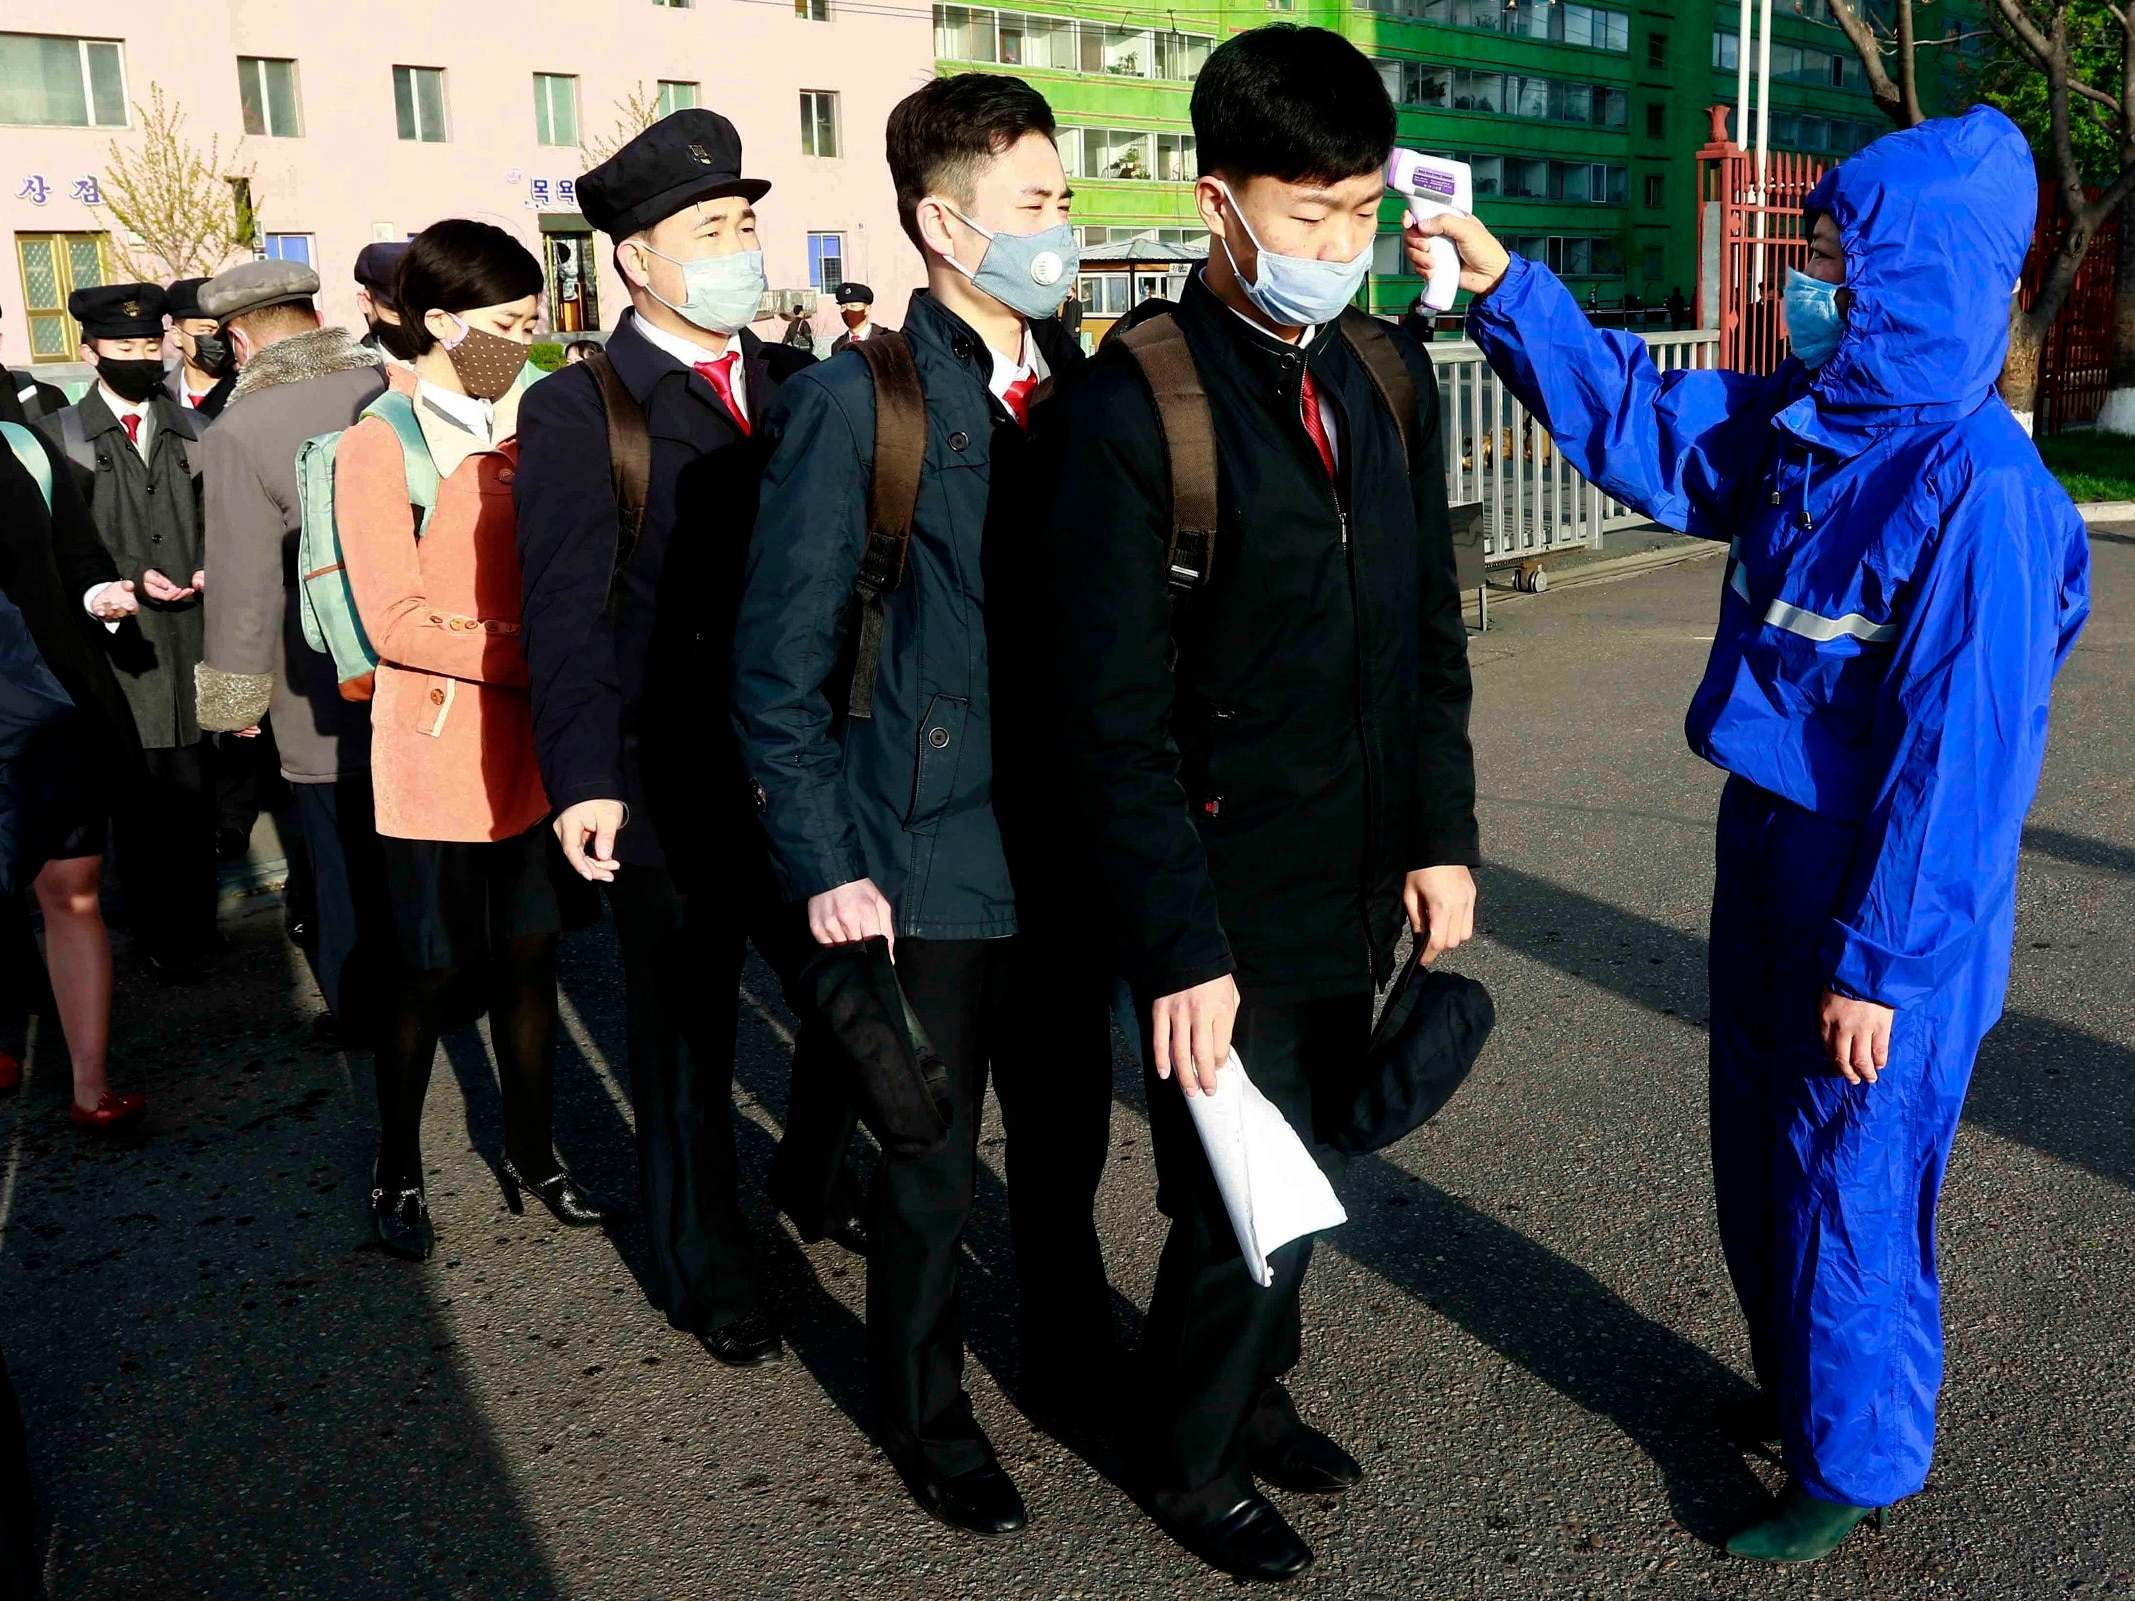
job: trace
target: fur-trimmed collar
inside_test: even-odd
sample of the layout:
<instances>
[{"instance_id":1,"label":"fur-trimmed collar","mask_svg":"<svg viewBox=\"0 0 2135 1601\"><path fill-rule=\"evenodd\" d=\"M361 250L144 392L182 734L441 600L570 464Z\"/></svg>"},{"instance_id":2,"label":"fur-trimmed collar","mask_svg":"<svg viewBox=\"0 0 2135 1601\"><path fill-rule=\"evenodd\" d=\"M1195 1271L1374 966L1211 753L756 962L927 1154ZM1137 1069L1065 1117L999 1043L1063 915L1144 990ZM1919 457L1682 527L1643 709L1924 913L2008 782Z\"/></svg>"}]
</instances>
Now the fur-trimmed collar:
<instances>
[{"instance_id":1,"label":"fur-trimmed collar","mask_svg":"<svg viewBox=\"0 0 2135 1601\"><path fill-rule=\"evenodd\" d=\"M256 352L243 368L231 395L232 401L274 387L346 371L381 366L384 360L376 351L358 344L344 328L330 326L277 341Z\"/></svg>"}]
</instances>

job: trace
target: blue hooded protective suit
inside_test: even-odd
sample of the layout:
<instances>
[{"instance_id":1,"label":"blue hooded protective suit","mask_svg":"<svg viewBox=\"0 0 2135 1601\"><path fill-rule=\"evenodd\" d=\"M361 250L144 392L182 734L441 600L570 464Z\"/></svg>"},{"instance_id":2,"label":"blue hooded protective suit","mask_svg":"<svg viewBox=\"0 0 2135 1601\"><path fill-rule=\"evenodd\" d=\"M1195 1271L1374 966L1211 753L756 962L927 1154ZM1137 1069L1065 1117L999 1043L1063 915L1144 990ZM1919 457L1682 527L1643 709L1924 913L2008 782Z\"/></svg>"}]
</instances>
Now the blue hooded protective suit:
<instances>
[{"instance_id":1,"label":"blue hooded protective suit","mask_svg":"<svg viewBox=\"0 0 2135 1601\"><path fill-rule=\"evenodd\" d=\"M2037 213L2032 158L2016 127L1986 108L1881 138L1823 179L1807 203L1839 225L1851 300L1841 344L1814 375L1792 358L1770 377L1707 371L1657 372L1638 338L1594 330L1557 279L1523 259L1470 314L1472 336L1578 470L1668 527L1731 543L1715 643L1686 722L1691 747L1733 776L1720 807L1711 947L1711 1121L1719 1226L1762 1383L1781 1403L1788 1467L1812 1496L1877 1507L1920 1490L1930 1462L1942 1353L1934 1231L1935 1204L1977 1047L2000 1013L2008 977L2020 828L2040 774L2052 681L2089 611L2085 526L1994 389L2006 353L2008 308ZM1851 1086L1826 1063L1817 1020L1824 989L1896 1008L1888 1066L1873 1085Z\"/></svg>"}]
</instances>

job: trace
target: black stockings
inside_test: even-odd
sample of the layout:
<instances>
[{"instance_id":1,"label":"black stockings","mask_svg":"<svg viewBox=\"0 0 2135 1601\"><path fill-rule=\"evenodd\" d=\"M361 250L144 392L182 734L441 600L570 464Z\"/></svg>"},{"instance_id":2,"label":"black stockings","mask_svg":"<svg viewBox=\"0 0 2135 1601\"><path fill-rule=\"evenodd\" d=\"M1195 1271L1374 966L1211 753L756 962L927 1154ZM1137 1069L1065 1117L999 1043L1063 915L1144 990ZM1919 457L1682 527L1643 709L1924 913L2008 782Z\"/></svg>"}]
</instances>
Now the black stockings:
<instances>
[{"instance_id":1,"label":"black stockings","mask_svg":"<svg viewBox=\"0 0 2135 1601\"><path fill-rule=\"evenodd\" d=\"M558 1169L552 1142L553 1066L557 1020L556 935L546 933L504 941L495 949L486 977L492 1045L502 1090L506 1155L526 1180L539 1183ZM380 1127L379 1182L388 1186L419 1183L421 1113L444 1021L457 984L468 975L458 970L407 972L376 1053L375 1068Z\"/></svg>"}]
</instances>

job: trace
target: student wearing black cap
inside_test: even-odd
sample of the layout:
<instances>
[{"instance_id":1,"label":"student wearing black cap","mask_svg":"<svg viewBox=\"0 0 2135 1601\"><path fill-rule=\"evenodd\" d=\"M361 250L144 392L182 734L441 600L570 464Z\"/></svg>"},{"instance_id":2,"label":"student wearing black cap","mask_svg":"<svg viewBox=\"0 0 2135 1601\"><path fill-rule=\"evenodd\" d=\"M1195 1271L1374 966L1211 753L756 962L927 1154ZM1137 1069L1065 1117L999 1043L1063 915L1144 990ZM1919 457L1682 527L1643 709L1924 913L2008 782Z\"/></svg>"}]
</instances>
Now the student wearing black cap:
<instances>
[{"instance_id":1,"label":"student wearing black cap","mask_svg":"<svg viewBox=\"0 0 2135 1601\"><path fill-rule=\"evenodd\" d=\"M80 401L42 424L65 458L121 575L134 583L139 612L118 625L110 640L111 655L147 761L149 780L124 798L115 818L118 858L134 943L159 974L171 978L196 978L217 951L215 812L207 743L194 709L193 678L203 647L202 419L166 391L163 355L165 292L151 283L80 288L69 299L69 313L82 325L84 354L97 368L97 383Z\"/></svg>"},{"instance_id":2,"label":"student wearing black cap","mask_svg":"<svg viewBox=\"0 0 2135 1601\"><path fill-rule=\"evenodd\" d=\"M395 285L402 258L409 247L405 241L387 241L368 244L358 252L354 267L357 302L368 331L358 346L375 350L387 360L404 365L413 363L415 341L405 332L397 303Z\"/></svg>"},{"instance_id":3,"label":"student wearing black cap","mask_svg":"<svg viewBox=\"0 0 2135 1601\"><path fill-rule=\"evenodd\" d=\"M873 291L869 285L855 281L846 281L837 286L834 293L845 328L833 341L830 354L836 355L855 343L864 341L886 330L872 320Z\"/></svg>"},{"instance_id":4,"label":"student wearing black cap","mask_svg":"<svg viewBox=\"0 0 2135 1601\"><path fill-rule=\"evenodd\" d=\"M199 289L209 280L196 277L175 280L166 291L166 312L181 353L181 362L170 370L164 384L173 398L208 422L219 416L237 380L234 355L216 320L204 314L199 305Z\"/></svg>"},{"instance_id":5,"label":"student wearing black cap","mask_svg":"<svg viewBox=\"0 0 2135 1601\"><path fill-rule=\"evenodd\" d=\"M606 884L624 955L642 1203L654 1250L654 1292L670 1319L730 1366L775 1361L783 1344L759 1308L755 1255L739 1206L731 1094L745 941L784 971L807 937L774 888L731 734L724 725L733 607L763 464L756 432L784 378L813 362L751 333L765 285L754 207L770 185L742 175L741 140L730 121L704 108L667 116L578 181L583 214L608 237L632 302L604 350L531 387L522 401L516 498L524 583L523 634L541 772L567 858L586 877ZM806 1239L828 1233L859 1249L857 1206L839 1176L853 1120L841 1086L814 1087L805 1033L786 1136L771 1174L773 1193ZM650 452L642 506L623 537L610 427Z\"/></svg>"}]
</instances>

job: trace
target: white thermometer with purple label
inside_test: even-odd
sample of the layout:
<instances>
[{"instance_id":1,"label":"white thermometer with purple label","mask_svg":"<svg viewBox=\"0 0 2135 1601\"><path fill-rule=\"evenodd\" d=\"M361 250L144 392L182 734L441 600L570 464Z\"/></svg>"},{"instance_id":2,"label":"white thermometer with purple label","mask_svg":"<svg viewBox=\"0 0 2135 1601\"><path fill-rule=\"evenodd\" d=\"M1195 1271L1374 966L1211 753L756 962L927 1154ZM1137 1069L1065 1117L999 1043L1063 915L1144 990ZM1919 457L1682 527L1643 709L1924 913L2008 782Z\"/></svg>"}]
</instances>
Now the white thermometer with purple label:
<instances>
[{"instance_id":1,"label":"white thermometer with purple label","mask_svg":"<svg viewBox=\"0 0 2135 1601\"><path fill-rule=\"evenodd\" d=\"M1391 154L1387 171L1387 185L1408 198L1409 217L1419 224L1432 217L1449 213L1472 214L1472 169L1465 163L1396 147ZM1460 259L1452 241L1439 237L1426 240L1431 264L1423 300L1434 311L1451 309L1459 288Z\"/></svg>"}]
</instances>

